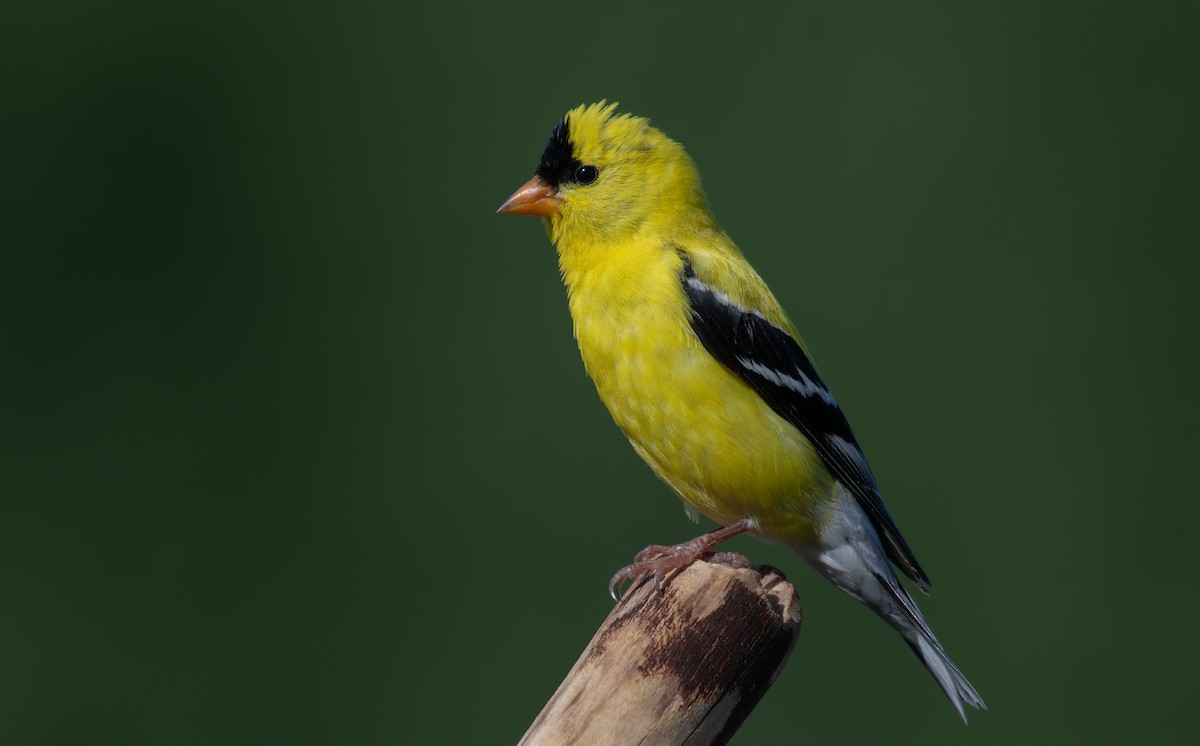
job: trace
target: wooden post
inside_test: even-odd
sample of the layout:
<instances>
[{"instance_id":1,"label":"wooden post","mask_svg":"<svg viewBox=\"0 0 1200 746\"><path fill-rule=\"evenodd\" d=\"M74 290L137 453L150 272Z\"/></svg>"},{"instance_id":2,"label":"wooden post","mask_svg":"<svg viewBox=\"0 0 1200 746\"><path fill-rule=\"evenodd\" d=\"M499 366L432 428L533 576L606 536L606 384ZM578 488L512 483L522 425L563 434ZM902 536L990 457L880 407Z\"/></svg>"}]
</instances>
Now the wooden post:
<instances>
[{"instance_id":1,"label":"wooden post","mask_svg":"<svg viewBox=\"0 0 1200 746\"><path fill-rule=\"evenodd\" d=\"M725 565L697 562L670 580L662 591L645 581L616 605L572 669L521 740L521 745L596 744L725 744L739 727L783 668L799 632L802 611L794 589L778 570L768 567L735 569Z\"/></svg>"}]
</instances>

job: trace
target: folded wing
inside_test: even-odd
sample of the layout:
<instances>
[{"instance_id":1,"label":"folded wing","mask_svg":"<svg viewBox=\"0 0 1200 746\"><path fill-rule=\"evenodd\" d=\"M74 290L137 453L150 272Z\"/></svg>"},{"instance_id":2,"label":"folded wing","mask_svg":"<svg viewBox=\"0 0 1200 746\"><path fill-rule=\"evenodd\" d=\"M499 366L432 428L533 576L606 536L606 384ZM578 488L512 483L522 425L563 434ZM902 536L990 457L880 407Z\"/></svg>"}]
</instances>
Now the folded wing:
<instances>
[{"instance_id":1,"label":"folded wing","mask_svg":"<svg viewBox=\"0 0 1200 746\"><path fill-rule=\"evenodd\" d=\"M680 252L684 262L681 280L692 310L691 327L705 349L725 367L743 380L779 415L807 436L827 468L853 495L869 517L881 539L888 557L923 591L928 592L930 583L882 502L876 481L842 411L798 342L786 331L773 324L757 310L740 308L727 296L696 275L686 253Z\"/></svg>"}]
</instances>

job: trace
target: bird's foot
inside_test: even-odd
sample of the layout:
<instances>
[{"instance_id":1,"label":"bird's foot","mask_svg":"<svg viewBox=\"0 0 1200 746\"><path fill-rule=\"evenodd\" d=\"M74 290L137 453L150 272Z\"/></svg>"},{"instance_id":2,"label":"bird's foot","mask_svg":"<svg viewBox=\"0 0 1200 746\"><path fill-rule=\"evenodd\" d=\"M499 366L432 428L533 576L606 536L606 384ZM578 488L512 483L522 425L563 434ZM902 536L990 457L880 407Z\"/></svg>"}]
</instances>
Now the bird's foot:
<instances>
[{"instance_id":1,"label":"bird's foot","mask_svg":"<svg viewBox=\"0 0 1200 746\"><path fill-rule=\"evenodd\" d=\"M712 553L711 548L722 541L752 528L750 522L745 519L738 522L683 543L671 546L653 545L647 547L636 555L634 563L618 570L609 582L609 593L615 601L620 599L620 591L626 582L637 584L647 578L653 578L656 589L661 590L665 582L676 573L685 569L697 561L703 560L738 568L751 566L747 558L741 554L730 552Z\"/></svg>"}]
</instances>

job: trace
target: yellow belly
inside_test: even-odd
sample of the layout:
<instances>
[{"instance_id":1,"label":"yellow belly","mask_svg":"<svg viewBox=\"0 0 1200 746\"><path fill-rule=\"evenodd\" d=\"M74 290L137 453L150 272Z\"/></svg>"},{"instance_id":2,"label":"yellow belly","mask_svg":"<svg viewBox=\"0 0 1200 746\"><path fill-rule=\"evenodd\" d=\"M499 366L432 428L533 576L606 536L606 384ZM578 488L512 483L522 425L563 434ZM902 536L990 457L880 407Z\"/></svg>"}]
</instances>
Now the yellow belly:
<instances>
[{"instance_id":1,"label":"yellow belly","mask_svg":"<svg viewBox=\"0 0 1200 746\"><path fill-rule=\"evenodd\" d=\"M831 499L832 479L805 436L775 413L746 384L711 357L691 331L677 273L655 276L651 273L635 282L616 274L609 283L572 287L571 307L582 358L603 402L638 452L668 485L701 513L724 526L746 517L753 518L764 538L789 543L807 543L814 538L819 519Z\"/></svg>"}]
</instances>

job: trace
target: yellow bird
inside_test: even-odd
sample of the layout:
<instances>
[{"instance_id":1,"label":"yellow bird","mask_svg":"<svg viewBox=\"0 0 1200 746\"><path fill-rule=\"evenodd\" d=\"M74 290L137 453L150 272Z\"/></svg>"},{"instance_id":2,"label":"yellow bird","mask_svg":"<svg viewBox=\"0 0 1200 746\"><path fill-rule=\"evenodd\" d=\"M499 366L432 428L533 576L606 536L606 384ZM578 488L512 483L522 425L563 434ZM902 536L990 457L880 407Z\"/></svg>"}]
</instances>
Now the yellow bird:
<instances>
[{"instance_id":1,"label":"yellow bird","mask_svg":"<svg viewBox=\"0 0 1200 746\"><path fill-rule=\"evenodd\" d=\"M950 659L890 567L890 559L926 594L931 585L883 504L873 474L835 398L823 382L783 309L710 212L695 165L682 147L641 118L615 112L616 105L602 102L569 111L553 130L533 177L501 206L498 212L545 217L557 252L581 357L602 401L638 453L685 502L694 519L697 511L723 527L677 547L649 547L611 580L610 592L628 581L652 575L657 583L702 557L737 562L736 555L709 553L712 546L743 531L792 547L833 584L872 609L898 631L928 669L965 722L964 705L986 709L984 701Z\"/></svg>"}]
</instances>

